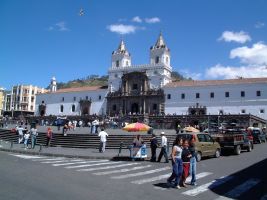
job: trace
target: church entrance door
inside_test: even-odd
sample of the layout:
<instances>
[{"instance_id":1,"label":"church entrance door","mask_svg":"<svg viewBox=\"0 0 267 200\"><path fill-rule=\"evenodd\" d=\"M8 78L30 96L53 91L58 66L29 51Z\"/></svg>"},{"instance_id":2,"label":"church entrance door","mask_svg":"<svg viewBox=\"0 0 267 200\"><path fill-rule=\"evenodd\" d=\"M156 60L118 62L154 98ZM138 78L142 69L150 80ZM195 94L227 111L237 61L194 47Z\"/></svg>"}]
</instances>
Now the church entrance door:
<instances>
[{"instance_id":1,"label":"church entrance door","mask_svg":"<svg viewBox=\"0 0 267 200\"><path fill-rule=\"evenodd\" d=\"M131 113L138 113L139 111L139 107L138 103L133 103L131 107Z\"/></svg>"}]
</instances>

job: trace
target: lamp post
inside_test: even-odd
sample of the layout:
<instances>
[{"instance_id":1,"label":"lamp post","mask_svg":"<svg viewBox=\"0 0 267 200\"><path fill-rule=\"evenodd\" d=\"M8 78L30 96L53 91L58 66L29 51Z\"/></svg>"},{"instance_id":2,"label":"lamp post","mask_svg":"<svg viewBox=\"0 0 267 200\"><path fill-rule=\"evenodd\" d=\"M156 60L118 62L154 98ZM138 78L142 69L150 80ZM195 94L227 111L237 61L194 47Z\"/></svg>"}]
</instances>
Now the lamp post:
<instances>
[{"instance_id":1,"label":"lamp post","mask_svg":"<svg viewBox=\"0 0 267 200\"><path fill-rule=\"evenodd\" d=\"M13 120L13 116L14 112L13 114L14 111L14 107L12 105L11 110L11 116Z\"/></svg>"}]
</instances>

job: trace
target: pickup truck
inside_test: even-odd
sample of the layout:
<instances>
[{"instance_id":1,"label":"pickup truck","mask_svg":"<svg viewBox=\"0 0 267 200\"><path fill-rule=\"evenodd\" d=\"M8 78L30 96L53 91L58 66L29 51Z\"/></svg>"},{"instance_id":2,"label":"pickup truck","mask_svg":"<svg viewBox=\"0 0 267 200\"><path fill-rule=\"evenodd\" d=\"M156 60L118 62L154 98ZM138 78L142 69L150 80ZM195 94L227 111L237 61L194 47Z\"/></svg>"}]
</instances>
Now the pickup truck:
<instances>
[{"instance_id":1,"label":"pickup truck","mask_svg":"<svg viewBox=\"0 0 267 200\"><path fill-rule=\"evenodd\" d=\"M211 136L215 141L219 143L222 149L222 150L227 149L233 149L234 153L238 156L241 152L241 150L247 150L248 152L252 151L253 147L253 142L251 138L248 134L247 132L240 130L226 130L221 133L213 134Z\"/></svg>"}]
</instances>

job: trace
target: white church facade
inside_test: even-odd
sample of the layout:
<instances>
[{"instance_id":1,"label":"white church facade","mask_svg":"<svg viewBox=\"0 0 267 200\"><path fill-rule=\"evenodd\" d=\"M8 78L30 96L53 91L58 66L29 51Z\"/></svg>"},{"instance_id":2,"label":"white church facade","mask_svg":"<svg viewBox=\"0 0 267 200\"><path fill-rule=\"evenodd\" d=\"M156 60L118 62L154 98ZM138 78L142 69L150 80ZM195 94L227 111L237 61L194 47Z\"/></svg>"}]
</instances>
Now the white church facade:
<instances>
[{"instance_id":1,"label":"white church facade","mask_svg":"<svg viewBox=\"0 0 267 200\"><path fill-rule=\"evenodd\" d=\"M178 81L172 82L171 75L172 70L170 50L167 46L161 33L155 44L150 49L150 53L149 64L139 65L132 65L131 55L128 51L123 41L121 41L117 50L112 52L112 61L111 66L108 70L108 87L85 87L61 89L57 90L56 85L56 79L52 78L50 86L50 92L43 94L38 94L36 100L36 107L35 116L41 116L55 115L57 116L80 115L91 115L93 114L102 115L106 114L112 116L116 115L139 114L146 114L155 115L160 114L171 115L175 114L179 115L218 114L252 114L267 120L267 78L247 78L226 80Z\"/></svg>"}]
</instances>

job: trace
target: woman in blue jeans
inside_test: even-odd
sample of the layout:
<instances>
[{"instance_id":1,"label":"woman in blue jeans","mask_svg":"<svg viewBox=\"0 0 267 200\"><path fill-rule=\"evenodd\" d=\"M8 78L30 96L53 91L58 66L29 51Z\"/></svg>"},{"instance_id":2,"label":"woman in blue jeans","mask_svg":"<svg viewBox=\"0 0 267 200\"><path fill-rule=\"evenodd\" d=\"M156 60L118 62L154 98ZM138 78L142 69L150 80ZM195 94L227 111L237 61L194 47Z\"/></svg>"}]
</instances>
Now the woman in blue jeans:
<instances>
[{"instance_id":1,"label":"woman in blue jeans","mask_svg":"<svg viewBox=\"0 0 267 200\"><path fill-rule=\"evenodd\" d=\"M173 145L171 157L172 157L172 172L171 176L167 179L167 183L169 187L170 186L172 185L172 182L175 178L174 186L175 188L180 189L179 182L180 184L180 180L183 170L183 165L181 157L182 151L182 146L183 140L177 137Z\"/></svg>"},{"instance_id":2,"label":"woman in blue jeans","mask_svg":"<svg viewBox=\"0 0 267 200\"><path fill-rule=\"evenodd\" d=\"M190 159L190 168L189 173L191 176L192 177L191 180L190 184L195 186L197 185L196 182L196 154L195 143L196 139L194 134L190 141L190 144L189 149L192 156Z\"/></svg>"}]
</instances>

